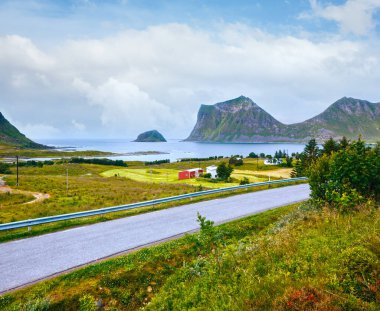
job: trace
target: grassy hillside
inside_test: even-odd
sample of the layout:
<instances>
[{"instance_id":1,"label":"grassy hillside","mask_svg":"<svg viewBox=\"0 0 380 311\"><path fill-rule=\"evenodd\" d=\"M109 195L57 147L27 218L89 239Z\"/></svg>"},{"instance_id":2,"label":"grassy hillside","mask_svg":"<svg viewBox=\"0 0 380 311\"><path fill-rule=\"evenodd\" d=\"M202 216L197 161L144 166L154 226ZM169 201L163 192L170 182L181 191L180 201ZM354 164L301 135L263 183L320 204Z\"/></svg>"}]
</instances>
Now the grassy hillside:
<instances>
[{"instance_id":1,"label":"grassy hillside","mask_svg":"<svg viewBox=\"0 0 380 311\"><path fill-rule=\"evenodd\" d=\"M82 310L96 310L94 302L101 300L105 310L135 310L142 307L154 297L165 284L167 279L178 271L185 265L189 265L200 256L208 256L209 249L202 244L203 235L194 234L153 247L141 250L134 253L105 261L35 285L25 289L0 297L0 310L21 310L27 306L32 306L41 308L47 306L46 310L77 310L87 302L92 308ZM268 227L280 218L296 208L296 206L288 206L220 226L216 229L226 245L233 244L237 241L251 235L255 235Z\"/></svg>"},{"instance_id":2,"label":"grassy hillside","mask_svg":"<svg viewBox=\"0 0 380 311\"><path fill-rule=\"evenodd\" d=\"M76 310L86 306L95 311L95 304L101 305L104 310L136 310L140 308L151 310L380 310L380 207L369 204L358 207L357 211L349 214L340 214L329 209L318 209L309 204L274 210L216 227L205 223L200 233L93 265L4 296L0 298L0 309L5 310L24 309L28 306L47 308L43 310Z\"/></svg>"},{"instance_id":3,"label":"grassy hillside","mask_svg":"<svg viewBox=\"0 0 380 311\"><path fill-rule=\"evenodd\" d=\"M43 145L38 144L27 138L24 134L20 133L18 129L11 124L0 112L0 144L15 146L24 148L37 149L46 149L47 147Z\"/></svg>"},{"instance_id":4,"label":"grassy hillside","mask_svg":"<svg viewBox=\"0 0 380 311\"><path fill-rule=\"evenodd\" d=\"M252 236L226 247L216 245L212 246L213 254L207 257L200 257L191 264L181 269L170 278L148 306L147 310L183 310L187 309L240 310L248 309L255 310L380 310L380 213L378 208L362 206L360 211L349 215L340 215L329 210L301 209L285 217L259 236Z\"/></svg>"}]
</instances>

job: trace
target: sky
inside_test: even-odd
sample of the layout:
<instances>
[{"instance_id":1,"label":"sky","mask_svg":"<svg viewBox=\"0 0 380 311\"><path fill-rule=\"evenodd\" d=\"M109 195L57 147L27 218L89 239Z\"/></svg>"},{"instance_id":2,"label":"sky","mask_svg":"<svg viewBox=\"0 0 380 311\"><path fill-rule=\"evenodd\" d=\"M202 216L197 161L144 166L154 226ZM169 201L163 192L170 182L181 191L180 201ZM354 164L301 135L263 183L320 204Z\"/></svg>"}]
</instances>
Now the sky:
<instances>
[{"instance_id":1,"label":"sky","mask_svg":"<svg viewBox=\"0 0 380 311\"><path fill-rule=\"evenodd\" d=\"M133 138L143 131L158 129L166 138L187 138L195 123L200 104L212 104L245 95L280 121L287 124L306 120L321 112L338 99L345 96L380 102L379 86L380 76L380 0L231 0L108 0L104 1L86 0L0 0L0 112L31 139L54 138Z\"/></svg>"}]
</instances>

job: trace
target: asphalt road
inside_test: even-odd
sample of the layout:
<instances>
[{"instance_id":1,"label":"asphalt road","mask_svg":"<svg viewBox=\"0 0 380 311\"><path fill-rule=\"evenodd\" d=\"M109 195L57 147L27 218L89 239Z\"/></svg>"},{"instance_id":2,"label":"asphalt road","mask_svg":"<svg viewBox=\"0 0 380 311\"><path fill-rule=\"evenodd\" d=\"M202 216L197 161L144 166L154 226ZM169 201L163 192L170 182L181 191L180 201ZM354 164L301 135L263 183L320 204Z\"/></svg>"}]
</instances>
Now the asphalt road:
<instances>
[{"instance_id":1,"label":"asphalt road","mask_svg":"<svg viewBox=\"0 0 380 311\"><path fill-rule=\"evenodd\" d=\"M308 184L301 184L228 197L186 205L110 221L67 230L26 239L0 244L0 293L46 278L50 276L121 252L176 236L199 228L197 221L197 211L203 216L218 223L224 222L307 199L310 192Z\"/></svg>"}]
</instances>

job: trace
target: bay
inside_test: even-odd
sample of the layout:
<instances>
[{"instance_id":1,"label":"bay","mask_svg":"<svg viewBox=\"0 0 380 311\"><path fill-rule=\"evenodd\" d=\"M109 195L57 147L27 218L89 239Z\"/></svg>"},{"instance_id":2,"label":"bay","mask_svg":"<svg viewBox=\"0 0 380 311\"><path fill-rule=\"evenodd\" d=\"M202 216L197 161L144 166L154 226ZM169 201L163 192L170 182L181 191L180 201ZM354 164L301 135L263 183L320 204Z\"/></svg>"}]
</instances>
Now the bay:
<instances>
[{"instance_id":1,"label":"bay","mask_svg":"<svg viewBox=\"0 0 380 311\"><path fill-rule=\"evenodd\" d=\"M245 158L251 152L258 154L263 153L272 155L279 150L285 151L290 154L294 152L301 152L304 148L304 144L287 143L213 143L185 142L178 139L169 139L167 143L159 142L133 142L132 139L40 139L38 142L46 145L53 146L63 150L76 150L80 151L87 150L93 150L117 153L121 155L109 157L107 158L118 159L128 161L150 161L166 159L170 159L171 162L176 161L181 158L203 158L213 156L220 156L243 155ZM162 154L130 154L133 153L147 152L152 151L160 152Z\"/></svg>"}]
</instances>

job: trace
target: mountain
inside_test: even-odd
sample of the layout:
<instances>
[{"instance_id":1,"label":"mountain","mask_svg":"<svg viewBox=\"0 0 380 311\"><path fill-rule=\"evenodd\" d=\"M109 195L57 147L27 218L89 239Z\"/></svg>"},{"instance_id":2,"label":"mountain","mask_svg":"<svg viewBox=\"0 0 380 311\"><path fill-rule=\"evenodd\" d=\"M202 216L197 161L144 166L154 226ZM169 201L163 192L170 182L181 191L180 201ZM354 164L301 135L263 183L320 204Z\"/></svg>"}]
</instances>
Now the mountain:
<instances>
[{"instance_id":1,"label":"mountain","mask_svg":"<svg viewBox=\"0 0 380 311\"><path fill-rule=\"evenodd\" d=\"M0 144L6 145L10 145L23 148L38 149L45 149L49 147L34 142L26 137L24 134L20 133L18 129L14 126L3 116L0 111Z\"/></svg>"},{"instance_id":2,"label":"mountain","mask_svg":"<svg viewBox=\"0 0 380 311\"><path fill-rule=\"evenodd\" d=\"M134 142L166 142L166 140L161 133L160 133L156 130L152 130L140 134Z\"/></svg>"},{"instance_id":3,"label":"mountain","mask_svg":"<svg viewBox=\"0 0 380 311\"><path fill-rule=\"evenodd\" d=\"M197 122L187 141L220 142L305 142L313 138L322 141L331 137L338 139L344 136L350 139L357 139L360 134L366 141L380 141L380 103L371 103L367 101L345 97L337 101L320 114L303 122L289 125L281 123L247 97L241 96L237 98L212 105L201 105L198 114Z\"/></svg>"},{"instance_id":4,"label":"mountain","mask_svg":"<svg viewBox=\"0 0 380 311\"><path fill-rule=\"evenodd\" d=\"M380 141L380 103L372 103L368 101L358 99L343 97L328 107L325 111L318 115L301 123L291 125L290 128L292 132L307 133L309 137L315 137L323 140L332 137L339 138L343 136L352 139L357 139L360 134L366 141Z\"/></svg>"}]
</instances>

